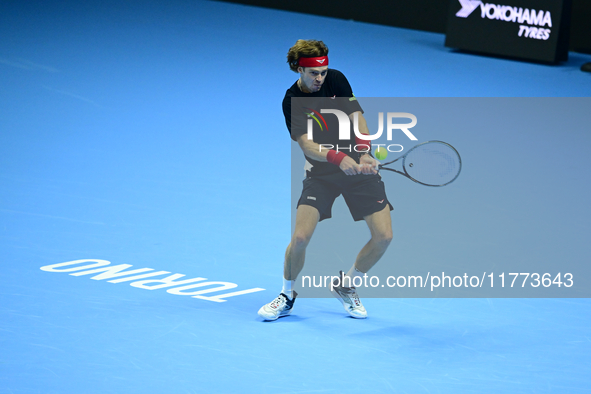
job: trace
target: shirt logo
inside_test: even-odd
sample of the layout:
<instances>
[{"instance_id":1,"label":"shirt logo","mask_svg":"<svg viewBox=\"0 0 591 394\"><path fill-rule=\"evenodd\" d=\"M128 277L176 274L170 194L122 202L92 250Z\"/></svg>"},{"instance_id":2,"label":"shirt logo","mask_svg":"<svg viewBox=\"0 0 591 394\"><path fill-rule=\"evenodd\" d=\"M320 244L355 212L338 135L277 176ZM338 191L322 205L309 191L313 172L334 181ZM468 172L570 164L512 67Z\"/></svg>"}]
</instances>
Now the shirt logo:
<instances>
[{"instance_id":1,"label":"shirt logo","mask_svg":"<svg viewBox=\"0 0 591 394\"><path fill-rule=\"evenodd\" d=\"M323 123L326 128L328 132L328 127L326 122L323 116L318 112L311 108L305 108L303 109L307 110L311 112L305 112L306 115L310 118L314 119L319 126L321 130L324 130L322 125ZM320 121L321 119L322 123Z\"/></svg>"}]
</instances>

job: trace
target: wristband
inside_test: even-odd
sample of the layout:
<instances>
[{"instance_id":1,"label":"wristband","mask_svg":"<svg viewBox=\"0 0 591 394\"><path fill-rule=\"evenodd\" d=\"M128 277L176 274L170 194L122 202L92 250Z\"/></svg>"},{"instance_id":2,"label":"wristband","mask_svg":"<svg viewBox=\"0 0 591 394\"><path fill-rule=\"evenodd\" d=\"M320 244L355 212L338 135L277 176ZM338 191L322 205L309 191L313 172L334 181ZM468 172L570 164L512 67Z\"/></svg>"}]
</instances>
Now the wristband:
<instances>
[{"instance_id":1,"label":"wristband","mask_svg":"<svg viewBox=\"0 0 591 394\"><path fill-rule=\"evenodd\" d=\"M357 147L360 145L364 147L367 147L367 150L359 151L357 152L362 154L364 153L367 153L371 151L371 146L369 140L365 140L355 136L356 146Z\"/></svg>"},{"instance_id":2,"label":"wristband","mask_svg":"<svg viewBox=\"0 0 591 394\"><path fill-rule=\"evenodd\" d=\"M328 162L336 165L339 166L342 161L347 155L343 152L338 152L334 150L329 150L327 154L327 160Z\"/></svg>"}]
</instances>

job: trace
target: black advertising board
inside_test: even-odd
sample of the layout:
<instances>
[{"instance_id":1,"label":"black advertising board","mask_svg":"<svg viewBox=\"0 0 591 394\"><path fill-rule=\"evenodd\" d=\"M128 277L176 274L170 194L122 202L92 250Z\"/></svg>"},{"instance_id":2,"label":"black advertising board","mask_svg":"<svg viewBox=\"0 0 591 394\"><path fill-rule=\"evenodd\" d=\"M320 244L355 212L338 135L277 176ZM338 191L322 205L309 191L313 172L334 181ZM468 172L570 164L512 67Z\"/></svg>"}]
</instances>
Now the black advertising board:
<instances>
[{"instance_id":1,"label":"black advertising board","mask_svg":"<svg viewBox=\"0 0 591 394\"><path fill-rule=\"evenodd\" d=\"M451 0L448 19L445 46L455 48L488 54L498 55L543 62L553 63L568 60L568 40L571 0L497 0L493 3L486 0Z\"/></svg>"}]
</instances>

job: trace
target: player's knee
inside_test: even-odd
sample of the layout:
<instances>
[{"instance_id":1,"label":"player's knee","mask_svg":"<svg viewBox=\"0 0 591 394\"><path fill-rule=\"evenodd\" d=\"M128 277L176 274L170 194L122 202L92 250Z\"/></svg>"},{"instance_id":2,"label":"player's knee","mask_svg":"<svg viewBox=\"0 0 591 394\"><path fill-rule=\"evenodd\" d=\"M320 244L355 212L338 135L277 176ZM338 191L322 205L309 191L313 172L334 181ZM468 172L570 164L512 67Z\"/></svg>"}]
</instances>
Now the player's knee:
<instances>
[{"instance_id":1,"label":"player's knee","mask_svg":"<svg viewBox=\"0 0 591 394\"><path fill-rule=\"evenodd\" d=\"M379 244L383 247L388 247L391 242L393 238L393 234L392 231L384 231L386 232L381 232L375 235L374 237L374 241Z\"/></svg>"},{"instance_id":2,"label":"player's knee","mask_svg":"<svg viewBox=\"0 0 591 394\"><path fill-rule=\"evenodd\" d=\"M297 249L305 249L310 241L311 237L310 235L303 233L295 232L297 233L294 233L291 245Z\"/></svg>"}]
</instances>

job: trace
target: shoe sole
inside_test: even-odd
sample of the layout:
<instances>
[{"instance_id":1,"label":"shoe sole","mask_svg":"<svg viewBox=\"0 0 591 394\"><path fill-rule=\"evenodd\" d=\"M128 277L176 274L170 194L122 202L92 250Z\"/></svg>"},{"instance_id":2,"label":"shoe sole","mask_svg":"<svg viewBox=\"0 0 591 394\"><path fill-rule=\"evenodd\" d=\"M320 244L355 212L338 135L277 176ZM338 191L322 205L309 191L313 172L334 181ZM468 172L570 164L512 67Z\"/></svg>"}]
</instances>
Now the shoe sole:
<instances>
[{"instance_id":1,"label":"shoe sole","mask_svg":"<svg viewBox=\"0 0 591 394\"><path fill-rule=\"evenodd\" d=\"M260 311L259 309L258 315L266 321L274 321L282 317L288 316L292 313L290 312L294 309L290 309L287 313L277 315L276 317L272 318L270 318L261 313L262 307Z\"/></svg>"},{"instance_id":2,"label":"shoe sole","mask_svg":"<svg viewBox=\"0 0 591 394\"><path fill-rule=\"evenodd\" d=\"M352 317L358 319L363 319L367 318L367 314L364 316L357 316L350 312L347 306L345 305L347 305L342 298L336 291L332 290L331 289L331 294L340 301L343 307L348 314Z\"/></svg>"}]
</instances>

